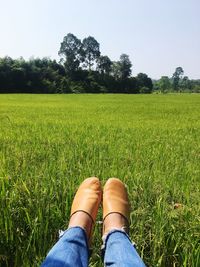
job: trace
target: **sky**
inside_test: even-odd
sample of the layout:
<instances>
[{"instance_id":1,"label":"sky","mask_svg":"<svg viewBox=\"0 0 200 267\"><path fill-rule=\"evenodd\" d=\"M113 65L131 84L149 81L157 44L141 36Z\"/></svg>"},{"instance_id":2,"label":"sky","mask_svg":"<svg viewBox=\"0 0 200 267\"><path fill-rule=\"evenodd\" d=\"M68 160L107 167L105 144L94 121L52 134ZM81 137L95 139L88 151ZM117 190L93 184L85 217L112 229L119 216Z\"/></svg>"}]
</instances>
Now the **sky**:
<instances>
[{"instance_id":1,"label":"sky","mask_svg":"<svg viewBox=\"0 0 200 267\"><path fill-rule=\"evenodd\" d=\"M100 44L100 48L102 55L108 55L112 61L119 60L120 55L124 53L128 54L133 65L132 70L133 77L142 72L148 74L152 79L157 79L164 75L171 76L177 67L181 66L187 76L191 79L195 79L200 78L200 0L0 0L0 57L9 56L16 58L23 57L28 60L31 57L49 57L53 59L59 60L58 52L64 36L71 32L81 40L86 37L93 36Z\"/></svg>"}]
</instances>

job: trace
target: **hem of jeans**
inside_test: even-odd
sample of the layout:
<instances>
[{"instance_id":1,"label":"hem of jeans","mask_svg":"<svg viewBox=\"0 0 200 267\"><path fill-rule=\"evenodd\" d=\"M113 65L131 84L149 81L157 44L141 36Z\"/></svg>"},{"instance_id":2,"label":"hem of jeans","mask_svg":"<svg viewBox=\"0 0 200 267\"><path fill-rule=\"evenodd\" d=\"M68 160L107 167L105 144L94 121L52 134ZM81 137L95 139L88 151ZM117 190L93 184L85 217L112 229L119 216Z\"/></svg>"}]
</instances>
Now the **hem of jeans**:
<instances>
[{"instance_id":1,"label":"hem of jeans","mask_svg":"<svg viewBox=\"0 0 200 267\"><path fill-rule=\"evenodd\" d=\"M61 232L61 234L59 230L59 239L63 237L65 234L67 232L71 229L79 229L83 230L84 235L86 243L88 254L89 258L91 256L92 252L92 250L89 246L88 240L87 237L86 231L83 227L79 226L74 226L70 227L64 231Z\"/></svg>"},{"instance_id":2,"label":"hem of jeans","mask_svg":"<svg viewBox=\"0 0 200 267\"><path fill-rule=\"evenodd\" d=\"M129 236L123 228L119 229L120 228L115 228L111 230L107 233L102 236L102 239L103 243L101 247L101 256L103 260L104 258L105 252L107 243L110 236L114 233L119 232L125 235L134 246L136 245L131 241Z\"/></svg>"}]
</instances>

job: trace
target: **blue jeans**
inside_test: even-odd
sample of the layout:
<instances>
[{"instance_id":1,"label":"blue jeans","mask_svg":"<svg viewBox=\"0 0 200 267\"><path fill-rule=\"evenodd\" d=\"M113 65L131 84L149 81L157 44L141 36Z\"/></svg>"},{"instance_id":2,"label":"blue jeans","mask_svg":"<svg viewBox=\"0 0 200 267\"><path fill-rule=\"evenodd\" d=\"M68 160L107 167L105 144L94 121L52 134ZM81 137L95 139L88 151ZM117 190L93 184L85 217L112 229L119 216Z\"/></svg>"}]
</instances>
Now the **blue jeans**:
<instances>
[{"instance_id":1,"label":"blue jeans","mask_svg":"<svg viewBox=\"0 0 200 267\"><path fill-rule=\"evenodd\" d=\"M78 227L72 227L65 231L63 235L50 251L41 266L42 267L87 267L89 259L89 251L86 234L82 228ZM104 242L104 251L105 249L104 258L104 265L112 267L145 267L144 263L139 256L126 233L120 230L113 230L105 237Z\"/></svg>"}]
</instances>

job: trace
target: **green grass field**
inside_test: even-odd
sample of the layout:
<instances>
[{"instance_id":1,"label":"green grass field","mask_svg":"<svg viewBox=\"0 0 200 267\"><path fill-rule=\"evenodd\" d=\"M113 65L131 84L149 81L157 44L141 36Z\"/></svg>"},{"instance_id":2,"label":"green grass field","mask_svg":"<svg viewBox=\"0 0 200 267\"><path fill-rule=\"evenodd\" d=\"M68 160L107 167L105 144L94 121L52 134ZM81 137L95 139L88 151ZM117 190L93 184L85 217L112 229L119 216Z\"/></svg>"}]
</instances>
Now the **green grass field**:
<instances>
[{"instance_id":1,"label":"green grass field","mask_svg":"<svg viewBox=\"0 0 200 267\"><path fill-rule=\"evenodd\" d=\"M99 177L104 185L108 177L118 177L127 184L132 207L130 233L131 239L137 244L137 249L147 266L179 266L196 267L200 266L200 117L200 95L194 94L174 95L0 95L0 266L38 266L48 251L58 238L58 229L65 229L67 225L72 201L76 190L81 181L86 177L95 176ZM98 224L94 231L95 246L91 260L91 266L102 266L100 256L101 230ZM101 210L97 219L101 221Z\"/></svg>"}]
</instances>

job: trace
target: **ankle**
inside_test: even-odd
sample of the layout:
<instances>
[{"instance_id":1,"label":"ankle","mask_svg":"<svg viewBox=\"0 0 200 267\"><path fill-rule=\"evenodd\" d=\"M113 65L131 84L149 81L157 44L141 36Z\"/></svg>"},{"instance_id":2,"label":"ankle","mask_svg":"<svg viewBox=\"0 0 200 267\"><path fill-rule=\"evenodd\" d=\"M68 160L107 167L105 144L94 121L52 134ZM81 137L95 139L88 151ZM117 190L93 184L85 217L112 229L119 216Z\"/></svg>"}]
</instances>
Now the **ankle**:
<instances>
[{"instance_id":1,"label":"ankle","mask_svg":"<svg viewBox=\"0 0 200 267\"><path fill-rule=\"evenodd\" d=\"M110 213L112 214L108 214L104 220L103 229L103 235L107 234L109 232L116 229L123 230L128 233L128 222L126 218L122 215L118 213Z\"/></svg>"},{"instance_id":2,"label":"ankle","mask_svg":"<svg viewBox=\"0 0 200 267\"><path fill-rule=\"evenodd\" d=\"M86 233L88 240L89 240L91 232L93 222L88 214L82 211L78 211L72 215L69 222L68 228L75 227L80 227L84 229Z\"/></svg>"}]
</instances>

